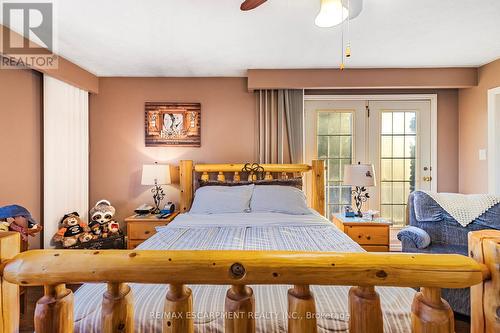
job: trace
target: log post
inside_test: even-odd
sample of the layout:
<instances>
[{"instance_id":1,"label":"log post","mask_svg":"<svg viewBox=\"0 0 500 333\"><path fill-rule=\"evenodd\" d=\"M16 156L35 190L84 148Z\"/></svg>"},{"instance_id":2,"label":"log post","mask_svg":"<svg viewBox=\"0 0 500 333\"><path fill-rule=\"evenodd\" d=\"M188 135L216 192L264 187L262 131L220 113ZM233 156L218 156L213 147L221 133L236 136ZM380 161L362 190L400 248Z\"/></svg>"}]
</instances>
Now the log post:
<instances>
[{"instance_id":1,"label":"log post","mask_svg":"<svg viewBox=\"0 0 500 333\"><path fill-rule=\"evenodd\" d=\"M248 176L248 181L251 182L256 181L257 179L257 175L252 172L250 172Z\"/></svg>"},{"instance_id":2,"label":"log post","mask_svg":"<svg viewBox=\"0 0 500 333\"><path fill-rule=\"evenodd\" d=\"M383 318L381 308L380 297L373 286L367 287L352 287L349 292L349 309L350 313L349 328L349 333L362 333L366 332L375 333L383 333Z\"/></svg>"},{"instance_id":3,"label":"log post","mask_svg":"<svg viewBox=\"0 0 500 333\"><path fill-rule=\"evenodd\" d=\"M302 333L304 332L313 333L317 332L317 325L315 301L308 285L295 285L294 287L288 290L288 333Z\"/></svg>"},{"instance_id":4,"label":"log post","mask_svg":"<svg viewBox=\"0 0 500 333\"><path fill-rule=\"evenodd\" d=\"M234 172L233 181L234 182L239 182L241 181L241 177L239 172Z\"/></svg>"},{"instance_id":5,"label":"log post","mask_svg":"<svg viewBox=\"0 0 500 333\"><path fill-rule=\"evenodd\" d=\"M180 203L180 212L183 213L189 211L192 202L193 196L193 160L180 160L180 188L181 192Z\"/></svg>"},{"instance_id":6,"label":"log post","mask_svg":"<svg viewBox=\"0 0 500 333\"><path fill-rule=\"evenodd\" d=\"M35 333L72 333L74 328L73 311L73 303L74 297L72 291L66 288L65 284L61 284L56 286L44 286L44 295L36 304L34 318Z\"/></svg>"},{"instance_id":7,"label":"log post","mask_svg":"<svg viewBox=\"0 0 500 333\"><path fill-rule=\"evenodd\" d=\"M19 286L5 281L0 269L0 332L7 333L11 333L18 332L20 315L20 293ZM9 260L15 257L20 252L21 246L20 234L16 232L0 232L0 268Z\"/></svg>"},{"instance_id":8,"label":"log post","mask_svg":"<svg viewBox=\"0 0 500 333\"><path fill-rule=\"evenodd\" d=\"M252 288L242 285L233 285L227 292L225 302L225 318L224 333L255 333L255 302Z\"/></svg>"},{"instance_id":9,"label":"log post","mask_svg":"<svg viewBox=\"0 0 500 333\"><path fill-rule=\"evenodd\" d=\"M217 181L220 182L224 182L225 180L225 176L223 172L221 171L220 171L217 176Z\"/></svg>"},{"instance_id":10,"label":"log post","mask_svg":"<svg viewBox=\"0 0 500 333\"><path fill-rule=\"evenodd\" d=\"M421 291L415 295L412 305L412 333L454 333L454 318L452 309L446 301L441 298L441 288L421 288Z\"/></svg>"},{"instance_id":11,"label":"log post","mask_svg":"<svg viewBox=\"0 0 500 333\"><path fill-rule=\"evenodd\" d=\"M313 160L312 163L312 207L319 213L324 216L325 214L325 164L323 160Z\"/></svg>"},{"instance_id":12,"label":"log post","mask_svg":"<svg viewBox=\"0 0 500 333\"><path fill-rule=\"evenodd\" d=\"M207 181L209 180L209 176L208 172L203 172L201 178L202 181Z\"/></svg>"},{"instance_id":13,"label":"log post","mask_svg":"<svg viewBox=\"0 0 500 333\"><path fill-rule=\"evenodd\" d=\"M163 318L163 333L194 333L194 323L192 311L192 290L183 285L171 284L165 300L164 310L165 318Z\"/></svg>"},{"instance_id":14,"label":"log post","mask_svg":"<svg viewBox=\"0 0 500 333\"><path fill-rule=\"evenodd\" d=\"M478 333L487 333L500 332L500 232L495 230L482 230L468 233L469 255L478 262L485 265L484 282L471 287L471 332Z\"/></svg>"},{"instance_id":15,"label":"log post","mask_svg":"<svg viewBox=\"0 0 500 333\"><path fill-rule=\"evenodd\" d=\"M133 298L131 289L126 283L108 283L107 291L103 295L102 309L101 316L101 327L103 333L134 333L134 315Z\"/></svg>"}]
</instances>

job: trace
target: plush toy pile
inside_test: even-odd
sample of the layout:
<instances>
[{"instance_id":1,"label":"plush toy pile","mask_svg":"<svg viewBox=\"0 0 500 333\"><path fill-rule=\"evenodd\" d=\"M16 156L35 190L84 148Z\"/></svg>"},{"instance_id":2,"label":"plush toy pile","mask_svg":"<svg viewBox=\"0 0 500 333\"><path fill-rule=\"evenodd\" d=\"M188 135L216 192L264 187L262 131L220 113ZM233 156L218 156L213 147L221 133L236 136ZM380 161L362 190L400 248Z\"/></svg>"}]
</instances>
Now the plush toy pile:
<instances>
[{"instance_id":1,"label":"plush toy pile","mask_svg":"<svg viewBox=\"0 0 500 333\"><path fill-rule=\"evenodd\" d=\"M60 243L64 248L68 248L78 244L79 243L85 243L93 240L110 237L121 233L119 223L114 220L115 208L106 200L102 200L97 202L95 206L89 212L91 222L88 224L82 221L78 213L76 212L66 214L62 219L60 223L60 228L53 238L54 243Z\"/></svg>"}]
</instances>

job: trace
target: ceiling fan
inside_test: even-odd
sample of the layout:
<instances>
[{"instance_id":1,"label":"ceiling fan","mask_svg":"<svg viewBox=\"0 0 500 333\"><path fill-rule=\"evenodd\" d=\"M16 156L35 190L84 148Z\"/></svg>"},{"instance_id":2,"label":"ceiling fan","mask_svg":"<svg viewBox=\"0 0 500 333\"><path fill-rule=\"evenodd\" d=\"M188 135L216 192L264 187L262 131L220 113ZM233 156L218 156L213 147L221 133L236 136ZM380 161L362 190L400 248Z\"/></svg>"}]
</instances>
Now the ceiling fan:
<instances>
[{"instance_id":1,"label":"ceiling fan","mask_svg":"<svg viewBox=\"0 0 500 333\"><path fill-rule=\"evenodd\" d=\"M346 18L352 19L356 18L360 13L363 7L363 0L319 0L321 5L320 10L315 22L318 27L332 27L342 23ZM264 4L267 0L245 0L239 8L243 11L247 11L252 10Z\"/></svg>"},{"instance_id":2,"label":"ceiling fan","mask_svg":"<svg viewBox=\"0 0 500 333\"><path fill-rule=\"evenodd\" d=\"M254 9L266 2L268 0L246 0L241 4L240 8L242 11L246 11Z\"/></svg>"}]
</instances>

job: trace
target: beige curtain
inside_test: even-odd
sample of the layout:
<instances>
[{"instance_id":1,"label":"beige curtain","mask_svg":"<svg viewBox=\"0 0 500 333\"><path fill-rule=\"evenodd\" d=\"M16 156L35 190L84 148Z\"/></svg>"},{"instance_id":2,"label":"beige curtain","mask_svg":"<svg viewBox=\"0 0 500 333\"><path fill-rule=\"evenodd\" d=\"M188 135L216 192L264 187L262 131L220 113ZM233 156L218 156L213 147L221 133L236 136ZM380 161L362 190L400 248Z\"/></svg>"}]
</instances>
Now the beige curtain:
<instances>
[{"instance_id":1,"label":"beige curtain","mask_svg":"<svg viewBox=\"0 0 500 333\"><path fill-rule=\"evenodd\" d=\"M303 90L261 90L256 92L258 118L258 134L259 142L258 147L259 163L303 163Z\"/></svg>"},{"instance_id":2,"label":"beige curtain","mask_svg":"<svg viewBox=\"0 0 500 333\"><path fill-rule=\"evenodd\" d=\"M52 237L58 230L60 218L69 212L78 211L83 221L86 221L89 207L88 199L89 187L89 134L88 130L89 110L88 99L89 93L52 77L44 75L43 95L44 100L43 121L44 143L43 157L44 163L43 171L44 175L43 179L44 191L43 197L44 227L44 248L52 247L51 241Z\"/></svg>"}]
</instances>

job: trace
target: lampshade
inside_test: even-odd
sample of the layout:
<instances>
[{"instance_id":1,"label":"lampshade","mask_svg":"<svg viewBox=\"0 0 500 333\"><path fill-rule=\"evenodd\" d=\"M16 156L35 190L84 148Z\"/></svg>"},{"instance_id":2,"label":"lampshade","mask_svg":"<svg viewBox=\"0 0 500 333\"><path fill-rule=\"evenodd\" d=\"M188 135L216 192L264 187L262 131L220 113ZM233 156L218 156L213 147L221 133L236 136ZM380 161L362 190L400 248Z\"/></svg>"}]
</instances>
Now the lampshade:
<instances>
[{"instance_id":1,"label":"lampshade","mask_svg":"<svg viewBox=\"0 0 500 333\"><path fill-rule=\"evenodd\" d=\"M376 182L374 168L373 164L356 164L352 165L346 165L344 169L343 185L353 186L366 187L376 186Z\"/></svg>"},{"instance_id":2,"label":"lampshade","mask_svg":"<svg viewBox=\"0 0 500 333\"><path fill-rule=\"evenodd\" d=\"M161 164L153 164L151 165L143 165L142 172L142 178L141 185L162 185L171 184L170 169L169 165Z\"/></svg>"},{"instance_id":3,"label":"lampshade","mask_svg":"<svg viewBox=\"0 0 500 333\"><path fill-rule=\"evenodd\" d=\"M348 17L349 13L346 7L343 5L341 0L321 0L321 4L320 11L317 16L315 20L315 24L319 27L323 27L324 28L328 27L332 27L341 23Z\"/></svg>"}]
</instances>

